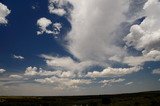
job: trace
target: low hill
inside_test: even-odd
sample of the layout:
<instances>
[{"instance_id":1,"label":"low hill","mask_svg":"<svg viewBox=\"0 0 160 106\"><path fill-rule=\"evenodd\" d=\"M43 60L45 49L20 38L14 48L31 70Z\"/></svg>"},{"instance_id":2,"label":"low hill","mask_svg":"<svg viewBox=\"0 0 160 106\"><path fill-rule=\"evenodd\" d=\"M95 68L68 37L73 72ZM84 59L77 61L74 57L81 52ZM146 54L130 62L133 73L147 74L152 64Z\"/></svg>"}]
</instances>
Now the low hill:
<instances>
[{"instance_id":1,"label":"low hill","mask_svg":"<svg viewBox=\"0 0 160 106\"><path fill-rule=\"evenodd\" d=\"M101 95L83 96L0 96L0 106L160 106L160 91L153 91L149 92L145 92L126 94L108 95Z\"/></svg>"}]
</instances>

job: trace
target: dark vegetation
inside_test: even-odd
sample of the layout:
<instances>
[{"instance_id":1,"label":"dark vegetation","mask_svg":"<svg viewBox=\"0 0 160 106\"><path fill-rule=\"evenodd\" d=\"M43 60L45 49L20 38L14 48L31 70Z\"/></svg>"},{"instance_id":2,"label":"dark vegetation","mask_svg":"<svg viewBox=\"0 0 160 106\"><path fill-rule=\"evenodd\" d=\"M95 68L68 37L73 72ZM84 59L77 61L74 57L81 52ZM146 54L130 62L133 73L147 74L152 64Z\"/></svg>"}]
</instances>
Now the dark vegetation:
<instances>
[{"instance_id":1,"label":"dark vegetation","mask_svg":"<svg viewBox=\"0 0 160 106\"><path fill-rule=\"evenodd\" d=\"M88 96L50 96L0 96L0 106L160 106L160 91L153 91L151 92L146 92L127 94L110 95L106 95Z\"/></svg>"}]
</instances>

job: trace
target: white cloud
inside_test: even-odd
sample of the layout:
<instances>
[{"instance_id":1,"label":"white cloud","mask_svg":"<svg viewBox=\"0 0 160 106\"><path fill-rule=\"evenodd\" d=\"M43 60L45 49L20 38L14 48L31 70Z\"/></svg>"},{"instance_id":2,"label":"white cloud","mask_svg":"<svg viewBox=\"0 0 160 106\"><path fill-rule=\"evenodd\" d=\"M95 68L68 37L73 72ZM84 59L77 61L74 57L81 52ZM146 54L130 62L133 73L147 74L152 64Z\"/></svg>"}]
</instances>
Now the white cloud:
<instances>
[{"instance_id":1,"label":"white cloud","mask_svg":"<svg viewBox=\"0 0 160 106\"><path fill-rule=\"evenodd\" d=\"M98 77L109 77L118 76L122 76L136 72L137 72L142 68L138 67L124 68L113 68L109 67L100 72L98 71L88 72L86 76L89 77L95 78Z\"/></svg>"},{"instance_id":2,"label":"white cloud","mask_svg":"<svg viewBox=\"0 0 160 106\"><path fill-rule=\"evenodd\" d=\"M159 22L160 14L160 2L157 0L148 0L148 2L146 2L143 8L145 12L146 17L143 22L139 25L133 25L130 30L130 32L124 39L125 42L126 40L126 44L129 48L131 46L140 51L142 51L142 56L134 57L126 57L127 59L125 60L130 61L134 61L136 62L132 65L138 64L136 65L143 63L147 61L159 61L160 59L160 46L159 48L160 42L160 20ZM138 59L137 61L135 60Z\"/></svg>"},{"instance_id":3,"label":"white cloud","mask_svg":"<svg viewBox=\"0 0 160 106\"><path fill-rule=\"evenodd\" d=\"M43 76L56 76L62 78L70 78L75 77L75 73L74 73L70 71L63 71L59 70L53 71L47 71L40 68L39 71L38 70L36 75Z\"/></svg>"},{"instance_id":4,"label":"white cloud","mask_svg":"<svg viewBox=\"0 0 160 106\"><path fill-rule=\"evenodd\" d=\"M62 27L61 23L54 23L53 26L54 34L59 34L60 32Z\"/></svg>"},{"instance_id":5,"label":"white cloud","mask_svg":"<svg viewBox=\"0 0 160 106\"><path fill-rule=\"evenodd\" d=\"M47 33L51 33L48 29L47 31L47 27L52 24L51 20L48 19L44 17L41 18L37 20L37 25L39 26L40 30L41 31L37 31L38 36L39 34L43 34L44 32Z\"/></svg>"},{"instance_id":6,"label":"white cloud","mask_svg":"<svg viewBox=\"0 0 160 106\"><path fill-rule=\"evenodd\" d=\"M115 44L117 39L122 39L117 34L113 33L125 19L124 13L128 10L129 3L128 5L128 0L78 0L80 1L74 0L68 0L73 4L74 8L71 14L72 20L71 19L72 29L71 31L66 38L69 43L67 46L71 54L72 54L77 58L83 61L89 60L102 62L108 60L109 57L115 55L124 55L125 51L120 47Z\"/></svg>"},{"instance_id":7,"label":"white cloud","mask_svg":"<svg viewBox=\"0 0 160 106\"><path fill-rule=\"evenodd\" d=\"M129 82L124 85L129 85L133 84L133 82Z\"/></svg>"},{"instance_id":8,"label":"white cloud","mask_svg":"<svg viewBox=\"0 0 160 106\"><path fill-rule=\"evenodd\" d=\"M56 70L50 71L44 70L41 68L38 69L37 67L33 67L29 66L31 67L27 67L25 71L24 75L29 76L54 76L64 78L72 78L76 77L76 73L72 71L65 71L67 70L64 71L60 70Z\"/></svg>"},{"instance_id":9,"label":"white cloud","mask_svg":"<svg viewBox=\"0 0 160 106\"><path fill-rule=\"evenodd\" d=\"M3 73L7 70L4 69L0 69L0 73Z\"/></svg>"},{"instance_id":10,"label":"white cloud","mask_svg":"<svg viewBox=\"0 0 160 106\"><path fill-rule=\"evenodd\" d=\"M7 24L8 23L8 19L7 21L6 16L8 16L9 15L11 11L6 7L8 6L3 5L5 4L0 3L0 24Z\"/></svg>"},{"instance_id":11,"label":"white cloud","mask_svg":"<svg viewBox=\"0 0 160 106\"><path fill-rule=\"evenodd\" d=\"M37 75L39 73L37 72L38 68L37 67L33 67L29 66L31 67L26 68L24 75L31 76Z\"/></svg>"},{"instance_id":12,"label":"white cloud","mask_svg":"<svg viewBox=\"0 0 160 106\"><path fill-rule=\"evenodd\" d=\"M144 66L142 65L146 62L153 61L159 61L160 59L160 51L156 50L151 50L150 52L146 53L142 54L144 55L138 56L123 56L125 57L116 56L110 57L109 60L111 60L124 63L128 64L130 66Z\"/></svg>"},{"instance_id":13,"label":"white cloud","mask_svg":"<svg viewBox=\"0 0 160 106\"><path fill-rule=\"evenodd\" d=\"M13 55L13 58L23 60L24 58L25 57L18 55L20 56L16 55Z\"/></svg>"},{"instance_id":14,"label":"white cloud","mask_svg":"<svg viewBox=\"0 0 160 106\"><path fill-rule=\"evenodd\" d=\"M107 65L108 60L113 60L128 64L132 68L113 68L109 67L100 72L98 71L88 72L87 77L100 77L117 76L121 76L135 72L139 71L141 69L141 65L147 61L159 61L160 57L159 47L157 46L159 43L159 37L158 33L159 33L158 29L159 25L154 25L160 23L156 20L159 16L157 13L159 8L156 3L148 3L149 1L145 4L144 8L147 18L139 25L133 25L130 30L130 34L127 35L124 39L127 46L132 46L138 50L143 50L143 56L132 56L128 55L126 50L124 47L120 47L117 43L117 40L123 40L123 38L115 33L120 24L126 20L124 13L128 11L129 0L120 1L118 0L99 0L101 1L93 0L83 0L79 1L71 0L49 0L49 9L50 13L56 14L62 16L65 14L56 13L57 9L64 9L63 7L68 1L75 7L71 13L71 20L72 28L71 32L67 35L65 39L68 43L67 47L69 51L79 61L76 61L69 57L58 57L46 55L41 55L45 60L47 65L54 68L58 67L63 71L58 71L64 76L74 76L78 73L93 65L97 64L101 66ZM55 31L60 31L61 27L62 27L60 23L53 23L53 30L53 31L45 29L48 25L48 23L44 29L47 30L46 33L52 33ZM151 11L147 8L152 8L149 6L154 4L155 5L154 9ZM153 17L151 17L151 12L153 12ZM156 34L151 32L156 31ZM146 6L147 3L151 5ZM47 70L46 73L50 73ZM49 25L52 23L51 21Z\"/></svg>"},{"instance_id":15,"label":"white cloud","mask_svg":"<svg viewBox=\"0 0 160 106\"><path fill-rule=\"evenodd\" d=\"M99 81L101 82L98 82L104 84L100 87L106 87L104 86L110 85L114 83L117 83L122 82L126 79L118 78L120 79L114 79Z\"/></svg>"},{"instance_id":16,"label":"white cloud","mask_svg":"<svg viewBox=\"0 0 160 106\"><path fill-rule=\"evenodd\" d=\"M55 67L59 67L63 69L61 70L65 70L73 72L78 72L79 74L84 70L89 67L95 64L96 64L98 63L94 63L90 61L88 61L78 62L69 57L56 57L42 54L41 57L44 58L48 66Z\"/></svg>"},{"instance_id":17,"label":"white cloud","mask_svg":"<svg viewBox=\"0 0 160 106\"><path fill-rule=\"evenodd\" d=\"M54 9L54 7L51 7L54 5L50 5L49 8L50 13L55 14L61 16L62 16L67 13L66 12L63 8Z\"/></svg>"},{"instance_id":18,"label":"white cloud","mask_svg":"<svg viewBox=\"0 0 160 106\"><path fill-rule=\"evenodd\" d=\"M20 75L11 75L8 77L12 78L17 79L21 79L24 78Z\"/></svg>"},{"instance_id":19,"label":"white cloud","mask_svg":"<svg viewBox=\"0 0 160 106\"><path fill-rule=\"evenodd\" d=\"M63 73L62 72L61 70L53 71L48 71L41 69L40 68L38 73L37 71L37 75L44 76L53 76L51 75L59 76Z\"/></svg>"},{"instance_id":20,"label":"white cloud","mask_svg":"<svg viewBox=\"0 0 160 106\"><path fill-rule=\"evenodd\" d=\"M156 74L160 74L160 68L153 70L153 72L151 73Z\"/></svg>"},{"instance_id":21,"label":"white cloud","mask_svg":"<svg viewBox=\"0 0 160 106\"><path fill-rule=\"evenodd\" d=\"M37 24L40 30L41 31L37 31L37 34L40 35L44 33L50 34L57 35L60 33L62 27L61 23L54 23L52 24L52 21L44 17L41 18L37 20ZM51 24L53 25L53 29L48 29L47 26L48 28Z\"/></svg>"},{"instance_id":22,"label":"white cloud","mask_svg":"<svg viewBox=\"0 0 160 106\"><path fill-rule=\"evenodd\" d=\"M152 61L159 61L160 59L160 51L154 50L150 51L150 52L145 54L142 56L127 56L123 58L125 59L121 60L123 63L126 63L131 66L142 66L145 62Z\"/></svg>"},{"instance_id":23,"label":"white cloud","mask_svg":"<svg viewBox=\"0 0 160 106\"><path fill-rule=\"evenodd\" d=\"M67 78L72 78L76 77L76 73L75 73L71 71L63 71L61 75L58 77Z\"/></svg>"},{"instance_id":24,"label":"white cloud","mask_svg":"<svg viewBox=\"0 0 160 106\"><path fill-rule=\"evenodd\" d=\"M53 14L57 14L55 15L62 16L66 14L65 8L64 10L63 6L68 2L65 0L49 0L49 4L48 8L50 13Z\"/></svg>"},{"instance_id":25,"label":"white cloud","mask_svg":"<svg viewBox=\"0 0 160 106\"><path fill-rule=\"evenodd\" d=\"M38 25L44 29L51 24L52 24L51 20L48 19L44 17L42 18L41 18L37 21L37 25Z\"/></svg>"},{"instance_id":26,"label":"white cloud","mask_svg":"<svg viewBox=\"0 0 160 106\"><path fill-rule=\"evenodd\" d=\"M145 57L141 56L137 57L136 58L140 60L137 64L134 59L134 56L128 56L126 49L123 47L118 46L117 41L118 40L122 40L123 38L115 33L119 26L122 22L126 21L126 16L124 15L128 10L129 4L129 0L120 1L118 0L112 1L114 0L99 0L101 1L93 0L83 0L79 1L71 0L49 0L49 10L53 10L59 8L61 9L68 1L72 4L74 8L72 12L71 13L71 20L70 20L72 27L72 29L65 39L69 43L66 46L71 54L77 58L80 62L75 61L69 57L64 57L60 58L54 57L54 59L46 59L46 61L47 65L55 67L56 66L61 67L65 69L71 70L80 69L79 66L83 61L85 65L89 62L87 61L94 63L94 62L99 63L100 66L104 66L105 63L107 65L108 60L115 60L119 59L119 62L121 59L123 63L126 63L131 66L138 66L142 64L146 61L154 60L155 58L150 57ZM136 27L139 25L136 26L130 29L134 31L137 33L136 30L140 27ZM73 68L70 68L70 64L72 64ZM144 55L148 56L150 52L147 52L149 53ZM152 52L155 52L153 49ZM115 58L116 55L118 58ZM142 1L145 2L144 0Z\"/></svg>"},{"instance_id":27,"label":"white cloud","mask_svg":"<svg viewBox=\"0 0 160 106\"><path fill-rule=\"evenodd\" d=\"M139 25L133 25L130 30L130 34L127 35L124 39L128 47L132 46L138 50L143 50L141 56L133 56L128 54L125 47L120 47L117 42L117 40L124 40L116 32L119 27L121 23L126 21L126 16L124 15L128 10L129 4L129 0L120 1L118 0L99 0L101 1L93 0L83 0L79 1L71 0L49 0L49 12L53 11L57 9L63 9L64 5L69 1L73 5L74 9L71 13L71 18L70 23L71 21L72 28L71 32L67 35L65 39L69 43L64 47L67 47L69 51L78 61L76 61L69 57L58 57L43 55L42 56L45 60L47 65L53 67L53 68L58 67L64 71L63 75L75 75L75 73L80 72L91 66L96 65L103 66L107 65L108 61L111 60L117 61L128 64L132 68L113 68L109 67L105 69L101 72L96 71L87 73L87 76L93 77L118 76L124 75L139 71L144 63L148 61L159 61L160 57L159 46L157 46L159 43L159 30L158 32L159 25L154 24L159 24L158 19L159 15L157 13L159 8L156 3L148 3L149 1L145 4L144 9L145 15L147 16L145 20ZM53 31L60 31L62 26L58 23L53 23ZM156 6L151 10L152 5ZM62 17L65 14L61 14ZM154 31L157 33L151 33ZM145 1L143 0L143 5ZM52 33L52 31L49 32Z\"/></svg>"},{"instance_id":28,"label":"white cloud","mask_svg":"<svg viewBox=\"0 0 160 106\"><path fill-rule=\"evenodd\" d=\"M149 0L145 3L144 8L145 9L149 7L149 6L153 4L158 4L156 3L160 1L158 0Z\"/></svg>"},{"instance_id":29,"label":"white cloud","mask_svg":"<svg viewBox=\"0 0 160 106\"><path fill-rule=\"evenodd\" d=\"M140 50L144 49L146 51L144 52L149 52L149 51L154 49L159 50L159 45L160 37L159 32L160 34L160 26L159 28L160 24L159 20L160 14L159 16L160 8L160 2L159 4L158 0L149 0L147 1L149 2L145 3L144 8L146 15L145 13L146 17L145 20L139 25L134 25L131 27L130 34L127 35L124 40L125 40L127 45L129 46L133 46L134 47L138 50Z\"/></svg>"},{"instance_id":30,"label":"white cloud","mask_svg":"<svg viewBox=\"0 0 160 106\"><path fill-rule=\"evenodd\" d=\"M91 82L91 80L79 79L74 79L64 78L60 78L53 76L53 77L41 79L35 79L36 82L39 82L43 84L54 84L63 89L70 88L76 88L82 85L86 84L90 84Z\"/></svg>"},{"instance_id":31,"label":"white cloud","mask_svg":"<svg viewBox=\"0 0 160 106\"><path fill-rule=\"evenodd\" d=\"M160 31L159 28L160 24L159 19L160 15L159 14L160 8L158 0L148 1L144 6L144 11L143 11L146 17L143 22L139 25L133 25L130 30L130 34L129 34L124 38L124 42L125 40L127 46L132 46L136 49L140 51L143 50L141 56L130 56L125 49L125 48L117 46L118 45L116 41L117 40L121 40L118 35L114 33L120 24L124 21L125 21L125 17L123 13L127 11L128 9L128 5L129 5L127 0L123 1L109 1L111 0L106 1L102 0L98 1L90 0L87 1L83 0L76 2L78 1L72 0L68 0L73 4L74 8L71 15L72 19L71 21L72 27L72 28L71 32L69 34L66 39L70 42L67 46L71 54L75 55L74 56L82 61L98 61L107 63L107 60L113 60L125 63L131 66L139 66L144 64L145 62L150 61L158 61L160 60L159 56L160 56L159 52L160 48L159 46L160 44L160 34L159 36ZM109 12L109 10L112 10L112 13ZM143 5L145 1L146 2L147 1L143 0ZM137 1L137 5L138 3L140 1ZM114 7L113 11L113 8L110 7Z\"/></svg>"}]
</instances>

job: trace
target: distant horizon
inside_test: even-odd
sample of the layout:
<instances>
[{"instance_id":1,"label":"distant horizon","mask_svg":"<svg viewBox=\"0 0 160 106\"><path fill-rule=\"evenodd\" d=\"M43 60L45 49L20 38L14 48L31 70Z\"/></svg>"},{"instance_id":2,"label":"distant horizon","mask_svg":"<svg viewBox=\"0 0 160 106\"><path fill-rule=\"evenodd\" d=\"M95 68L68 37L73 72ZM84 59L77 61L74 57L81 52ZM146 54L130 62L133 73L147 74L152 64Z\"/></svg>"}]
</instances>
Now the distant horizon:
<instances>
[{"instance_id":1,"label":"distant horizon","mask_svg":"<svg viewBox=\"0 0 160 106\"><path fill-rule=\"evenodd\" d=\"M42 95L35 95L31 96L33 95L27 95L29 96L25 95L4 95L6 96L0 95L0 97L85 97L92 96L90 97L95 96L108 96L121 95L126 95L130 94L128 95L133 94L145 93L149 93L160 92L160 90L155 90L153 91L144 91L136 92L132 92L126 93L128 92L124 93L110 94L101 94L91 95L93 94L89 95L49 95L51 96L44 95L40 96Z\"/></svg>"},{"instance_id":2,"label":"distant horizon","mask_svg":"<svg viewBox=\"0 0 160 106\"><path fill-rule=\"evenodd\" d=\"M84 96L104 96L102 95L106 96L104 95L108 96L112 95L111 96L117 95L121 95L134 94L144 93L155 92L160 92L160 90L154 90L152 91L145 91L131 92L127 92L117 93L113 93L109 94L111 93L101 94L94 94L86 95L84 94L80 95L82 94L78 95L74 94L76 95L0 95L0 97L71 97L74 96L72 97L76 96L74 97L82 96L86 97Z\"/></svg>"}]
</instances>

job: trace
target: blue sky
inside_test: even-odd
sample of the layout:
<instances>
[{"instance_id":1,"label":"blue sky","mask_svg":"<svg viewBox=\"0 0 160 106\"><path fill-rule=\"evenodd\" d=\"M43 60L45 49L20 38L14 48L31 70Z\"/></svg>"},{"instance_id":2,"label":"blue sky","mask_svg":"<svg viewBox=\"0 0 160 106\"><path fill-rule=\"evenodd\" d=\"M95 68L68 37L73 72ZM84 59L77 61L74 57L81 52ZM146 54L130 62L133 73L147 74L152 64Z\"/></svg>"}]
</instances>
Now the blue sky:
<instances>
[{"instance_id":1,"label":"blue sky","mask_svg":"<svg viewBox=\"0 0 160 106\"><path fill-rule=\"evenodd\" d=\"M114 0L103 0L99 1L95 0L81 0L77 1L71 0L25 0L21 1L5 0L1 0L0 3L0 78L0 95L75 95L110 94L156 90L160 90L160 77L159 79L160 71L160 29L159 16L160 4L158 0L126 0L122 1Z\"/></svg>"}]
</instances>

